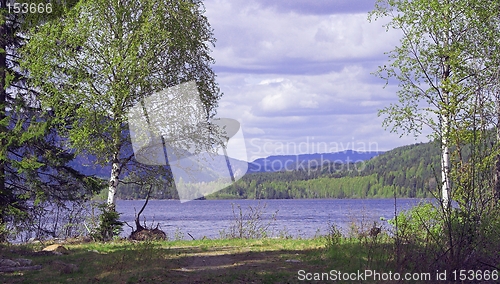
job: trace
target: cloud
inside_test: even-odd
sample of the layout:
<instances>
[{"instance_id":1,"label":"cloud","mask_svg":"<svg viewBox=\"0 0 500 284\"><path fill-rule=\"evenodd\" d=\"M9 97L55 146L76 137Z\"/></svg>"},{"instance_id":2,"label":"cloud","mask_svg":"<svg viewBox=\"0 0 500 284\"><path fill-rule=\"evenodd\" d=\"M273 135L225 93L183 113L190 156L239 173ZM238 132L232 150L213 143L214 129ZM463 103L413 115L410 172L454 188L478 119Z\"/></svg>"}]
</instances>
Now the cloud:
<instances>
[{"instance_id":1,"label":"cloud","mask_svg":"<svg viewBox=\"0 0 500 284\"><path fill-rule=\"evenodd\" d=\"M401 35L396 32L387 33L383 27L385 20L369 23L366 12L372 9L374 1L331 1L323 0L307 1L303 0L289 1L241 0L209 0L205 2L208 17L218 40L213 53L216 62L214 66L223 95L218 112L219 116L238 119L241 123L250 152L249 157L261 157L269 155L268 150L281 143L319 142L338 143L356 142L377 144L378 150L388 150L395 147L416 142L412 136L398 139L398 135L386 132L382 127L383 117L377 117L378 110L397 100L397 84L390 84L384 88L385 82L371 74L378 66L386 63L387 58L384 53L393 49L398 43ZM270 147L263 151L265 145ZM419 141L426 140L424 136Z\"/></svg>"},{"instance_id":2,"label":"cloud","mask_svg":"<svg viewBox=\"0 0 500 284\"><path fill-rule=\"evenodd\" d=\"M375 111L374 106L380 106L386 100L384 91L381 84L373 84L369 81L364 83L365 74L369 74L369 70L360 66L345 66L341 71L318 75L287 75L279 74L280 78L265 74L253 75L244 74L240 75L225 74L230 77L241 76L247 80L244 84L240 83L245 79L240 80L232 79L239 86L233 86L229 89L237 90L237 95L228 99L235 103L250 104L249 111L258 116L288 116L307 115L312 116L330 114L350 114L371 112ZM378 93L373 92L375 88L380 89Z\"/></svg>"},{"instance_id":3,"label":"cloud","mask_svg":"<svg viewBox=\"0 0 500 284\"><path fill-rule=\"evenodd\" d=\"M370 59L381 56L389 43L396 43L400 36L387 33L380 23L368 23L366 13L349 14L316 15L289 13L278 13L266 6L259 8L256 2L248 1L257 7L236 1L231 3L217 1L207 5L207 9L212 6L208 14L218 40L214 53L217 70L227 72L253 72L295 74L316 69L316 73L323 71L328 72L335 67L336 60L341 64L349 60Z\"/></svg>"},{"instance_id":4,"label":"cloud","mask_svg":"<svg viewBox=\"0 0 500 284\"><path fill-rule=\"evenodd\" d=\"M323 15L345 13L364 13L373 10L375 1L373 0L358 0L354 1L350 0L316 0L312 1L308 0L280 1L275 1L257 0L264 7L271 7L278 12L287 13L291 12L295 13L304 14Z\"/></svg>"},{"instance_id":5,"label":"cloud","mask_svg":"<svg viewBox=\"0 0 500 284\"><path fill-rule=\"evenodd\" d=\"M347 66L339 72L335 72L319 75L299 75L237 74L229 73L224 75L221 84L229 90L222 99L219 111L220 116L236 118L240 121L245 132L245 137L257 143L266 143L270 140L282 143L294 142L298 143L308 138L326 142L346 143L354 138L364 143L377 143L379 150L387 150L395 146L398 136L385 132L382 126L382 118L377 117L377 111L395 99L395 87L383 88L383 81L377 84L365 79L370 71L360 66ZM404 141L412 143L412 139ZM258 156L257 152L251 155Z\"/></svg>"},{"instance_id":6,"label":"cloud","mask_svg":"<svg viewBox=\"0 0 500 284\"><path fill-rule=\"evenodd\" d=\"M242 0L232 0L233 3L239 7L251 7L254 9L270 9L276 13L290 13L310 15L327 15L334 14L357 13L365 13L373 10L376 0L313 0L295 0L291 1L275 0L258 0L254 1Z\"/></svg>"}]
</instances>

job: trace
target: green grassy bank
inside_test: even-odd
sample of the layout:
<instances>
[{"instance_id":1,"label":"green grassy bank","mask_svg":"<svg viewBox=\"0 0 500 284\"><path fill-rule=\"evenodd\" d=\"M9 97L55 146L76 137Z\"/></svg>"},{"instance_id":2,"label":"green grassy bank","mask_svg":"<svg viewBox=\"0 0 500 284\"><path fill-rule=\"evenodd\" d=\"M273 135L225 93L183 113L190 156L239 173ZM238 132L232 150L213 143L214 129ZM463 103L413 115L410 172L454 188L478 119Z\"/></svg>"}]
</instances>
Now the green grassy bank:
<instances>
[{"instance_id":1,"label":"green grassy bank","mask_svg":"<svg viewBox=\"0 0 500 284\"><path fill-rule=\"evenodd\" d=\"M391 263L387 261L385 246L390 244L379 240L378 250L374 251L366 243L345 239L335 250L327 248L328 239L324 237L312 239L270 239L248 240L244 239L141 242L120 241L105 243L63 244L69 250L61 256L41 251L42 245L3 245L0 250L2 257L11 259L24 258L33 260L33 265L42 265L41 270L0 273L1 283L299 283L301 278L315 276L307 273L328 273L333 269L341 271L355 271L359 269L367 269L370 265L374 268L390 270ZM383 263L378 263L378 259L384 259ZM69 270L67 266L76 267Z\"/></svg>"}]
</instances>

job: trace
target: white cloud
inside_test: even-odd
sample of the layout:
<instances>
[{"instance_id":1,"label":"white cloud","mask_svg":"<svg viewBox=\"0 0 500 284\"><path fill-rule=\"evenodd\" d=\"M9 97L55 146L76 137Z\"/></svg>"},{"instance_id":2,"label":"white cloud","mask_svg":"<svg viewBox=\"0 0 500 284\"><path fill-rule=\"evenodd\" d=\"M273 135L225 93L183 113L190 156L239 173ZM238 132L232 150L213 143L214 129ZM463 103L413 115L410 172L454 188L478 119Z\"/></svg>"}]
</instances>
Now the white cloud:
<instances>
[{"instance_id":1,"label":"white cloud","mask_svg":"<svg viewBox=\"0 0 500 284\"><path fill-rule=\"evenodd\" d=\"M284 79L282 78L278 78L274 79L269 79L261 80L263 81L259 82L259 85L268 85L274 83L279 83L283 82Z\"/></svg>"},{"instance_id":2,"label":"white cloud","mask_svg":"<svg viewBox=\"0 0 500 284\"><path fill-rule=\"evenodd\" d=\"M339 13L331 14L322 11L320 5L308 4L315 1L299 1L292 4L285 1L241 0L210 0L205 2L207 16L213 27L218 40L213 55L216 60L215 68L221 89L224 93L218 112L220 117L230 117L240 121L249 147L249 157L260 157L272 154L268 150L280 143L323 142L342 144L346 146L348 142L375 143L380 150L386 150L416 141L411 137L398 139L398 135L384 131L381 118L377 116L378 109L397 101L397 86L390 85L383 89L385 82L370 74L376 70L376 66L384 64L387 58L384 54L398 44L400 35L396 32L387 33L380 20L369 24L366 13L350 13L354 11L366 10L366 3L355 9L349 9L346 0L338 0L334 6L322 0L326 8ZM426 141L425 135L418 141ZM345 7L339 12L337 7ZM307 151L315 151L312 146Z\"/></svg>"},{"instance_id":3,"label":"white cloud","mask_svg":"<svg viewBox=\"0 0 500 284\"><path fill-rule=\"evenodd\" d=\"M258 9L248 3L243 6L237 6L242 2L209 1L207 4L208 16L215 30L215 35L219 39L214 54L219 66L236 67L249 69L262 68L269 64L285 64L289 60L301 60L307 62L322 62L334 60L341 60L377 57L382 54L390 43L395 44L400 36L396 34L386 33L380 22L368 23L366 13L357 14L314 15L291 13L278 13L270 8L262 8Z\"/></svg>"}]
</instances>

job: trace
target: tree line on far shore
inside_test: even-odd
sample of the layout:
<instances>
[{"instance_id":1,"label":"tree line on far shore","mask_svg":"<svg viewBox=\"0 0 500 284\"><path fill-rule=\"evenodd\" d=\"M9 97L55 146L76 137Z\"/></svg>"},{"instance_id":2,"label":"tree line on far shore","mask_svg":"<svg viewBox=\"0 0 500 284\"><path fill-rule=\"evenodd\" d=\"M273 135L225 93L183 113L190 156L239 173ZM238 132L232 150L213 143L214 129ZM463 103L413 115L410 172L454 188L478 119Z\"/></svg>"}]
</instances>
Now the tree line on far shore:
<instances>
[{"instance_id":1,"label":"tree line on far shore","mask_svg":"<svg viewBox=\"0 0 500 284\"><path fill-rule=\"evenodd\" d=\"M249 173L235 183L220 191L206 197L208 199L288 199L311 198L391 198L395 196L405 198L429 198L438 194L437 177L440 173L439 152L439 146L434 142L429 142L399 147L356 165L336 164L325 164L319 167L289 171ZM124 184L119 187L117 197L121 199L145 199L147 192L132 184ZM177 193L173 188L165 186L157 186L152 192L151 197L158 199L177 199Z\"/></svg>"}]
</instances>

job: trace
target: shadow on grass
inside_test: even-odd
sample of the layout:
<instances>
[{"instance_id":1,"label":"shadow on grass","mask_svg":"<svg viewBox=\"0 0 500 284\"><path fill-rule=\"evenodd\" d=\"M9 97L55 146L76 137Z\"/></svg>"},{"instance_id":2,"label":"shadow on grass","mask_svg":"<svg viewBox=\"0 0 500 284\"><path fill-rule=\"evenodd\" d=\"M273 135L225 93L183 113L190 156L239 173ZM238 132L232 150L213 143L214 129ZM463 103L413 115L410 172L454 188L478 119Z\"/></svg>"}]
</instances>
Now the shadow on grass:
<instances>
[{"instance_id":1,"label":"shadow on grass","mask_svg":"<svg viewBox=\"0 0 500 284\"><path fill-rule=\"evenodd\" d=\"M38 271L26 271L0 274L0 282L9 283L192 283L301 283L298 271L313 273L328 273L332 270L351 272L362 269L390 270L389 244L378 244L371 249L367 244L355 243L339 244L337 248L325 249L323 239L305 240L263 239L265 240L217 240L166 242L149 242L141 243L121 242L105 244L94 244L68 245L69 253L65 255L48 255L35 252L40 248L21 246L5 246L0 248L1 254L9 258L28 258L33 260L34 264L40 264L43 268ZM69 273L60 270L60 262L77 265L78 271Z\"/></svg>"}]
</instances>

